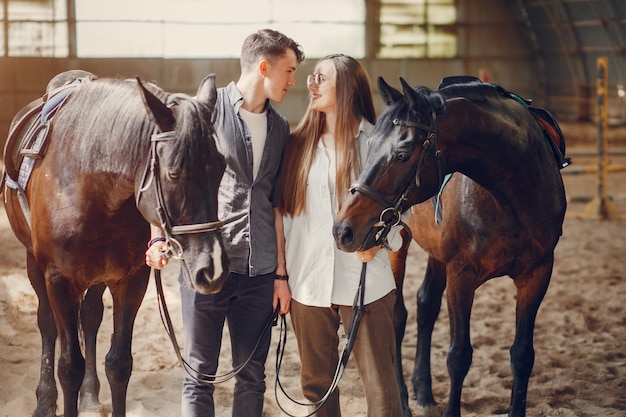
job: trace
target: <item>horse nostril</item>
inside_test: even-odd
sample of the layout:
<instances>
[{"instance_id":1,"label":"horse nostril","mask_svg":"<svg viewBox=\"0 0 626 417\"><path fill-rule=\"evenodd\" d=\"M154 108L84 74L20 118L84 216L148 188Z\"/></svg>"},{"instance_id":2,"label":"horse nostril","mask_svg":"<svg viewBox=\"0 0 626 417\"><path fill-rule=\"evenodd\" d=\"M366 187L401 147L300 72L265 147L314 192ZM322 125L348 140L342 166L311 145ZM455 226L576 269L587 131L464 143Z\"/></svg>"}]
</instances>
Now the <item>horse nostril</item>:
<instances>
[{"instance_id":1,"label":"horse nostril","mask_svg":"<svg viewBox=\"0 0 626 417\"><path fill-rule=\"evenodd\" d=\"M338 233L337 235L341 244L343 245L347 245L352 243L354 239L354 234L352 228L348 226L342 226L338 228Z\"/></svg>"},{"instance_id":2,"label":"horse nostril","mask_svg":"<svg viewBox=\"0 0 626 417\"><path fill-rule=\"evenodd\" d=\"M207 266L201 269L198 273L199 274L198 279L201 280L205 281L210 282L215 278L215 264L213 259L210 259Z\"/></svg>"},{"instance_id":3,"label":"horse nostril","mask_svg":"<svg viewBox=\"0 0 626 417\"><path fill-rule=\"evenodd\" d=\"M205 267L201 268L196 272L195 281L198 287L203 287L209 285L214 281L215 277L215 265L213 260L211 259Z\"/></svg>"},{"instance_id":4,"label":"horse nostril","mask_svg":"<svg viewBox=\"0 0 626 417\"><path fill-rule=\"evenodd\" d=\"M215 263L214 259L211 259L207 268L208 272L208 274L210 277L214 277L215 273Z\"/></svg>"}]
</instances>

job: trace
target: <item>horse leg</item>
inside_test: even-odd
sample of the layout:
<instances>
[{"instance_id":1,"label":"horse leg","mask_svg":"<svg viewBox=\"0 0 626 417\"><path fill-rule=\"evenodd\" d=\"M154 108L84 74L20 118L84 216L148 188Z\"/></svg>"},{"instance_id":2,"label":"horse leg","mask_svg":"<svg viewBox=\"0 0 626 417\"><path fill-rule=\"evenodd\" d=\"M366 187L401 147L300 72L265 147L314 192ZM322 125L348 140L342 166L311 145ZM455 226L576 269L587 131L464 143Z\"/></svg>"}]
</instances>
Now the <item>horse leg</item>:
<instances>
[{"instance_id":1,"label":"horse leg","mask_svg":"<svg viewBox=\"0 0 626 417\"><path fill-rule=\"evenodd\" d=\"M99 400L100 381L97 374L96 365L96 345L97 335L103 316L103 307L102 296L106 286L103 282L88 289L86 294L81 304L80 313L80 317L84 340L85 368L85 373L80 390L79 410L81 415L85 413L98 416L102 415L106 415L104 408Z\"/></svg>"},{"instance_id":2,"label":"horse leg","mask_svg":"<svg viewBox=\"0 0 626 417\"><path fill-rule=\"evenodd\" d=\"M133 359L131 349L133 327L137 312L140 306L146 291L149 277L149 271L148 267L142 267L138 272L114 284L109 286L113 301L114 323L114 330L111 340L111 346L105 358L105 369L111 391L112 403L112 417L124 417L126 413L126 399L128 384L132 370Z\"/></svg>"},{"instance_id":3,"label":"horse leg","mask_svg":"<svg viewBox=\"0 0 626 417\"><path fill-rule=\"evenodd\" d=\"M553 255L540 266L535 269L530 276L518 277L514 280L517 290L516 315L516 331L514 341L510 350L511 366L513 377L513 383L509 417L525 417L528 383L534 364L535 354L533 344L533 336L536 317L538 310L549 285L553 266Z\"/></svg>"},{"instance_id":4,"label":"horse leg","mask_svg":"<svg viewBox=\"0 0 626 417\"><path fill-rule=\"evenodd\" d=\"M67 278L59 276L47 277L48 287L48 293L58 332L60 349L57 374L63 392L64 408L64 417L78 417L78 395L85 371L85 363L81 352L78 335L78 318L79 300L83 292L70 283Z\"/></svg>"},{"instance_id":5,"label":"horse leg","mask_svg":"<svg viewBox=\"0 0 626 417\"><path fill-rule=\"evenodd\" d=\"M452 280L452 274L448 274L447 299L447 304L450 320L450 346L447 357L447 366L450 379L450 386L448 403L443 417L460 417L461 398L463 383L471 365L473 353L470 338L470 318L476 286L476 276L474 272L460 267Z\"/></svg>"},{"instance_id":6,"label":"horse leg","mask_svg":"<svg viewBox=\"0 0 626 417\"><path fill-rule=\"evenodd\" d=\"M403 413L403 417L413 417L408 402L408 390L404 380L402 366L402 344L404 336L408 313L403 298L403 284L405 276L406 264L406 260L411 239L404 229L401 232L403 240L402 248L395 252L388 252L388 254L396 285L396 299L393 318L394 324L396 344L396 351L394 367L397 382L400 393Z\"/></svg>"},{"instance_id":7,"label":"horse leg","mask_svg":"<svg viewBox=\"0 0 626 417\"><path fill-rule=\"evenodd\" d=\"M56 403L58 396L56 381L54 376L55 360L55 346L57 335L56 326L49 301L45 283L45 278L43 272L39 267L31 253L27 252L26 260L27 268L27 274L32 286L38 297L37 322L41 337L42 349L40 371L40 379L36 391L37 403L37 407L33 414L33 417L48 417L56 415Z\"/></svg>"},{"instance_id":8,"label":"horse leg","mask_svg":"<svg viewBox=\"0 0 626 417\"><path fill-rule=\"evenodd\" d=\"M418 331L415 364L411 381L421 416L433 416L440 415L432 391L431 360L431 347L433 330L441 308L442 296L446 286L446 278L445 265L432 257L429 257L423 282L420 287L417 294L417 317Z\"/></svg>"}]
</instances>

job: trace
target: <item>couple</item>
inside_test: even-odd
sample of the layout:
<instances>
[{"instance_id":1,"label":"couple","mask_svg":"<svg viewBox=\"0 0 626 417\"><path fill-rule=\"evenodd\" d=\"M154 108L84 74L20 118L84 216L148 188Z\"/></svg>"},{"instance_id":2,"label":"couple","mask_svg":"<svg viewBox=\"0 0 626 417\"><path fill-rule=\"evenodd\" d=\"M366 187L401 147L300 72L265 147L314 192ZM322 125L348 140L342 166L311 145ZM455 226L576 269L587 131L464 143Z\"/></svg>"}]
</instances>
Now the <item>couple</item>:
<instances>
[{"instance_id":1,"label":"couple","mask_svg":"<svg viewBox=\"0 0 626 417\"><path fill-rule=\"evenodd\" d=\"M222 233L230 261L230 275L220 293L209 295L198 294L181 283L185 359L193 369L206 374L216 374L224 320L229 324L233 365L238 365L248 358L273 310L280 301L280 314L290 313L302 364L301 380L304 397L313 402L319 400L331 384L338 360L338 329L341 323L348 324L363 262L369 262L365 293L366 311L363 315L353 353L365 389L369 417L401 417L400 397L393 369L395 350L393 318L395 284L386 251L377 246L365 252L345 253L335 247L331 229L334 218L365 157L375 115L368 75L354 58L339 54L323 57L306 80L311 99L306 115L291 134L286 119L270 106L270 101L280 103L290 87L295 86L295 71L305 57L299 44L277 31L265 29L246 37L241 52L241 74L238 81L218 90L215 123L215 138L218 149L226 158L227 167L219 189L219 218L235 219L224 226ZM261 417L265 390L265 365L270 343L269 332L250 362L236 378L232 415L238 417ZM185 374L182 393L182 413L183 417L214 416L214 385L198 383ZM159 270L168 262L158 255L164 244L161 229L152 225L150 246L146 252L146 264ZM320 416L341 416L338 388L315 415ZM390 247L397 250L401 244L401 236L393 230L389 237Z\"/></svg>"}]
</instances>

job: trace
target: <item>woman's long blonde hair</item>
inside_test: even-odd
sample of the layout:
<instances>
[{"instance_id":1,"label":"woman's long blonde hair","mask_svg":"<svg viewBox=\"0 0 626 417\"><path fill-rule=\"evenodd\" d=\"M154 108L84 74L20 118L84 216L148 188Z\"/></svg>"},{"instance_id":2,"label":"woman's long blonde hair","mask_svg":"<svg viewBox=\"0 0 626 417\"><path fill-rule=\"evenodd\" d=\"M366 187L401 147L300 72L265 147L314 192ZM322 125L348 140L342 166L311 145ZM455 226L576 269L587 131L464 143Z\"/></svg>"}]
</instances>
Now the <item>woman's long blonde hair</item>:
<instances>
[{"instance_id":1,"label":"woman's long blonde hair","mask_svg":"<svg viewBox=\"0 0 626 417\"><path fill-rule=\"evenodd\" d=\"M336 126L329 128L335 132L335 148L337 157L336 174L336 192L339 209L344 200L352 180L356 178L360 172L359 152L356 139L361 119L365 119L371 123L375 124L375 114L369 77L367 73L360 63L353 58L342 54L334 54L322 58L318 63L328 60L332 61L336 70ZM311 166L320 138L326 127L326 118L324 113L312 109L310 105L301 121L292 133L284 153L280 179L280 193L279 206L281 213L296 216L304 212L306 205L306 187Z\"/></svg>"}]
</instances>

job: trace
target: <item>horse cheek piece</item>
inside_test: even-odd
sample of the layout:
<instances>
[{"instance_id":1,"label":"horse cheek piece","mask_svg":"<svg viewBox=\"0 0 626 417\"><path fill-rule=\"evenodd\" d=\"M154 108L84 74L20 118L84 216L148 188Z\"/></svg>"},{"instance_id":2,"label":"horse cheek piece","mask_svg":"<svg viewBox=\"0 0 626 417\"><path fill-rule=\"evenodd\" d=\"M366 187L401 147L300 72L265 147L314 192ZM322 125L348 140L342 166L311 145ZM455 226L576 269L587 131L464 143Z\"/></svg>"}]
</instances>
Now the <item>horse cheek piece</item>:
<instances>
[{"instance_id":1,"label":"horse cheek piece","mask_svg":"<svg viewBox=\"0 0 626 417\"><path fill-rule=\"evenodd\" d=\"M558 156L526 103L500 87L463 77L447 80L434 92L424 87L413 89L402 78L403 94L396 90L379 78L379 89L388 106L378 118L369 152L360 176L337 218L333 230L338 247L350 251L371 246L372 236L385 222L381 212L392 210L401 211L414 239L428 254L426 273L417 295L418 332L415 366L412 377L413 391L422 415L440 415L432 391L430 355L432 333L440 308L444 289L450 318L450 345L446 362L451 384L443 416L460 417L463 382L471 364L470 317L474 295L478 287L491 278L509 275L516 287L516 333L510 349L510 361L513 378L509 408L509 417L525 417L528 385L534 362L533 335L536 315L549 285L554 261L554 250L562 232L566 203ZM407 315L402 296L402 291L409 234L403 234L405 246L390 256L398 290L394 318L396 329L397 359L402 358L401 347ZM402 375L401 360L396 360L396 368L405 416L410 416L407 390ZM456 172L440 192L443 175ZM426 201L436 194L437 200Z\"/></svg>"},{"instance_id":2,"label":"horse cheek piece","mask_svg":"<svg viewBox=\"0 0 626 417\"><path fill-rule=\"evenodd\" d=\"M145 263L146 244L150 235L148 222L163 227L170 250L185 266L185 279L194 289L205 293L218 291L227 275L228 267L217 220L217 192L225 164L212 139L212 116L215 100L214 76L209 76L200 85L197 97L168 93L153 85L144 85L136 80L100 79L83 71L69 71L51 80L45 97L29 104L14 118L5 149L5 169L2 188L6 212L13 232L25 247L28 277L39 299L37 317L42 343L41 366L34 417L55 417L58 397L55 369L63 392L63 416L78 417L78 406L83 414L106 416L107 412L98 399L100 384L96 370L96 337L103 314L102 295L107 286L112 296L114 328L110 348L105 358L105 370L111 392L112 417L124 417L126 413L126 395L132 368L131 344L134 321L148 285L150 270ZM55 362L57 339L60 348Z\"/></svg>"}]
</instances>

